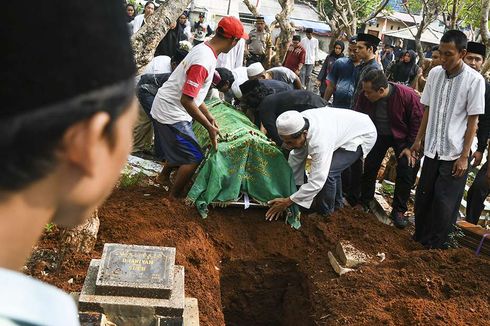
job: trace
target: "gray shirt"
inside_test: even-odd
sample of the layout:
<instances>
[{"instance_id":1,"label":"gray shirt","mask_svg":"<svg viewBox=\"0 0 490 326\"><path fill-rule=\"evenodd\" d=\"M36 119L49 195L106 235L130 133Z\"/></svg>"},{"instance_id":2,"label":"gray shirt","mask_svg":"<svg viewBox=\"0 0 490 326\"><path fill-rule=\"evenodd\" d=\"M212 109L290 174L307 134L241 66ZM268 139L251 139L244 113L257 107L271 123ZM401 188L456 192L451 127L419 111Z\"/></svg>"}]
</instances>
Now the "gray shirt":
<instances>
[{"instance_id":1,"label":"gray shirt","mask_svg":"<svg viewBox=\"0 0 490 326\"><path fill-rule=\"evenodd\" d=\"M393 85L388 84L389 90L388 96L382 98L376 102L376 106L373 118L378 134L379 135L387 136L391 136L392 134L389 116L388 107L388 102L390 98L393 95L394 91Z\"/></svg>"}]
</instances>

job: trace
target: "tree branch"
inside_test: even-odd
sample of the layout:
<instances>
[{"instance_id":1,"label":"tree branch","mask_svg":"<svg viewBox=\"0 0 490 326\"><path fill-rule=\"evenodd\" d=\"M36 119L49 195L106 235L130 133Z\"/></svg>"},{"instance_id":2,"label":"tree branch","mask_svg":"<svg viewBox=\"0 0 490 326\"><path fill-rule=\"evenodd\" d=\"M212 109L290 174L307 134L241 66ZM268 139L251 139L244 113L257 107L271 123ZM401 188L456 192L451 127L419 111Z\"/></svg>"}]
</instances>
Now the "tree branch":
<instances>
[{"instance_id":1,"label":"tree branch","mask_svg":"<svg viewBox=\"0 0 490 326\"><path fill-rule=\"evenodd\" d=\"M260 16L259 12L258 11L256 6L249 2L251 1L247 0L243 0L243 2L247 7L249 10L255 17Z\"/></svg>"},{"instance_id":2,"label":"tree branch","mask_svg":"<svg viewBox=\"0 0 490 326\"><path fill-rule=\"evenodd\" d=\"M382 0L382 1L376 10L363 20L362 23L364 24L370 20L375 18L386 6L388 4L389 0Z\"/></svg>"}]
</instances>

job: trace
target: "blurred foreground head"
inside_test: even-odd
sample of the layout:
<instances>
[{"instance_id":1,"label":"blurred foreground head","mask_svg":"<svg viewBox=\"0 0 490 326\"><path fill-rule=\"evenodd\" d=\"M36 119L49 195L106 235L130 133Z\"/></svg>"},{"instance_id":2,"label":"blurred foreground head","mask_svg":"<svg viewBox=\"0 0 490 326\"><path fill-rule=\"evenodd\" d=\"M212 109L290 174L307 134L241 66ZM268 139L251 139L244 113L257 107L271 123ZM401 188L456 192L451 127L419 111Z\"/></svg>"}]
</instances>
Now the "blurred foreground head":
<instances>
[{"instance_id":1,"label":"blurred foreground head","mask_svg":"<svg viewBox=\"0 0 490 326\"><path fill-rule=\"evenodd\" d=\"M134 87L134 78L135 69L126 20L125 8L118 1L78 0L59 1L54 8L41 2L32 2L21 11L14 2L5 3L6 13L0 30L2 44L6 50L1 52L0 57L4 67L1 77L0 93L3 103L0 112L0 151L2 155L0 162L0 207L9 205L15 197L29 196L30 200L22 203L31 206L41 202L43 209L52 212L53 221L63 226L72 226L78 224L98 205L106 198L117 180L132 143L132 125L135 118Z\"/></svg>"}]
</instances>

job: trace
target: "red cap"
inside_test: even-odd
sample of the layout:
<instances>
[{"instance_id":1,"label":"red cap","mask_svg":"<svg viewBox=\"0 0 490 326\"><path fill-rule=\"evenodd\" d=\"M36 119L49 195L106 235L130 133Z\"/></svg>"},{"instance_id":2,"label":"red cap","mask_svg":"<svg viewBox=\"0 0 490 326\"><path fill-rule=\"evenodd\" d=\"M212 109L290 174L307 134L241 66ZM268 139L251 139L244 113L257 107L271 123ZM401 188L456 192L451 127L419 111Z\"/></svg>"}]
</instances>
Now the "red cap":
<instances>
[{"instance_id":1,"label":"red cap","mask_svg":"<svg viewBox=\"0 0 490 326\"><path fill-rule=\"evenodd\" d=\"M221 19L218 24L218 28L221 28L223 31L223 35L227 38L229 38L248 39L248 35L244 30L243 26L239 19L236 18L232 16L228 16Z\"/></svg>"}]
</instances>

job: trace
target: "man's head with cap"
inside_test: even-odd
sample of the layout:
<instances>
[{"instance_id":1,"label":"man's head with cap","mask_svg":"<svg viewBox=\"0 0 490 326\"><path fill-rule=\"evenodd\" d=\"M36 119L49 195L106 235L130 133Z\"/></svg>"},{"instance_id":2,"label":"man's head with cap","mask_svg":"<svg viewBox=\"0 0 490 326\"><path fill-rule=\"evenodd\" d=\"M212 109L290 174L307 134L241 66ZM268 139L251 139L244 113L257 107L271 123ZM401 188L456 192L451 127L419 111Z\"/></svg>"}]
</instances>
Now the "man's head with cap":
<instances>
[{"instance_id":1,"label":"man's head with cap","mask_svg":"<svg viewBox=\"0 0 490 326\"><path fill-rule=\"evenodd\" d=\"M257 16L256 19L255 26L257 31L260 32L264 31L265 29L265 20L263 16Z\"/></svg>"},{"instance_id":2,"label":"man's head with cap","mask_svg":"<svg viewBox=\"0 0 490 326\"><path fill-rule=\"evenodd\" d=\"M305 33L308 39L311 39L312 37L313 29L311 28L306 28L305 31Z\"/></svg>"},{"instance_id":3,"label":"man's head with cap","mask_svg":"<svg viewBox=\"0 0 490 326\"><path fill-rule=\"evenodd\" d=\"M120 2L91 0L82 1L68 0L57 4L58 10L54 11L41 2L32 2L23 11L18 11L18 4L6 3L4 9L7 13L3 22L13 28L3 35L3 43L10 51L2 51L1 60L6 68L2 76L0 91L3 103L0 113L0 152L7 153L0 162L0 169L3 175L0 179L0 207L4 207L11 198L22 198L29 194L30 201L18 205L17 210L30 209L33 226L52 221L58 225L71 227L83 221L103 200L111 191L130 150L132 141L132 128L137 112L134 97L134 80L135 66L127 28L124 9ZM42 203L44 213L38 212L33 202ZM19 41L26 35L31 35L28 42ZM34 60L31 53L36 53Z\"/></svg>"},{"instance_id":4,"label":"man's head with cap","mask_svg":"<svg viewBox=\"0 0 490 326\"><path fill-rule=\"evenodd\" d=\"M276 125L277 131L285 146L289 149L300 149L305 145L309 127L309 122L303 116L300 112L291 110L283 113L278 117L276 121Z\"/></svg>"},{"instance_id":5,"label":"man's head with cap","mask_svg":"<svg viewBox=\"0 0 490 326\"><path fill-rule=\"evenodd\" d=\"M247 67L247 74L249 79L264 79L265 77L264 72L265 74L265 70L263 66L260 62L256 62Z\"/></svg>"},{"instance_id":6,"label":"man's head with cap","mask_svg":"<svg viewBox=\"0 0 490 326\"><path fill-rule=\"evenodd\" d=\"M213 37L213 41L216 40L220 43L220 47L222 47L222 53L227 53L235 46L240 39L248 39L248 34L244 30L244 28L240 20L232 16L228 16L222 18L219 22L217 27L215 36Z\"/></svg>"},{"instance_id":7,"label":"man's head with cap","mask_svg":"<svg viewBox=\"0 0 490 326\"><path fill-rule=\"evenodd\" d=\"M366 61L371 59L375 57L376 50L380 42L380 39L373 35L369 34L359 33L356 40L356 52L360 59Z\"/></svg>"},{"instance_id":8,"label":"man's head with cap","mask_svg":"<svg viewBox=\"0 0 490 326\"><path fill-rule=\"evenodd\" d=\"M482 67L486 57L486 48L484 44L475 42L468 42L467 45L467 52L464 58L464 62L477 71L480 71Z\"/></svg>"}]
</instances>

